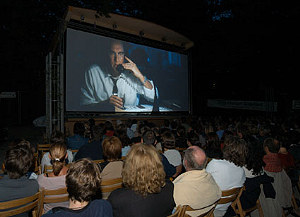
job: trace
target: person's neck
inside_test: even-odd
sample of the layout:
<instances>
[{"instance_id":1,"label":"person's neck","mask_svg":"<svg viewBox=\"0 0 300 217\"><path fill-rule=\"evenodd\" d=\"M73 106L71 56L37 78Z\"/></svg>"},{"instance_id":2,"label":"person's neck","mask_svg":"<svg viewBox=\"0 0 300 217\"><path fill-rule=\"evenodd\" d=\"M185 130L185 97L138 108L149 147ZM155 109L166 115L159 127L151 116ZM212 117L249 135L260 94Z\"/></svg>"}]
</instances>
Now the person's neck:
<instances>
[{"instance_id":1,"label":"person's neck","mask_svg":"<svg viewBox=\"0 0 300 217\"><path fill-rule=\"evenodd\" d=\"M74 210L78 210L83 208L88 205L89 202L87 201L82 202L76 201L70 199L69 202L69 208Z\"/></svg>"}]
</instances>

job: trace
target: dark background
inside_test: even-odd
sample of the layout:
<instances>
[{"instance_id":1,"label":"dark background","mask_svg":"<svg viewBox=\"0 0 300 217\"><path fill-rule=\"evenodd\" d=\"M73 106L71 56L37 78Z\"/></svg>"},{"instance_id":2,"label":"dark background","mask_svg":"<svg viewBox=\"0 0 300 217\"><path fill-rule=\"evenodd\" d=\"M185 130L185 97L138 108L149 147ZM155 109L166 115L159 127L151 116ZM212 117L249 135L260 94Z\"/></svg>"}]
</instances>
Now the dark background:
<instances>
[{"instance_id":1,"label":"dark background","mask_svg":"<svg viewBox=\"0 0 300 217\"><path fill-rule=\"evenodd\" d=\"M1 0L1 45L0 49L1 67L0 92L16 92L21 96L17 99L0 99L0 115L1 125L30 122L34 119L45 114L45 58L51 48L52 41L68 5L97 10L104 15L110 12L125 14L153 22L179 32L194 41L195 45L191 50L192 56L192 97L194 114L204 114L210 112L205 103L207 99L258 100L278 101L278 113L285 114L291 113L291 101L299 98L298 84L299 62L299 20L300 2L295 0L289 1L267 0L232 0L214 1L202 0L194 1L162 0L142 1L135 0L121 1L106 0L98 1L30 0L26 1L18 0Z\"/></svg>"}]
</instances>

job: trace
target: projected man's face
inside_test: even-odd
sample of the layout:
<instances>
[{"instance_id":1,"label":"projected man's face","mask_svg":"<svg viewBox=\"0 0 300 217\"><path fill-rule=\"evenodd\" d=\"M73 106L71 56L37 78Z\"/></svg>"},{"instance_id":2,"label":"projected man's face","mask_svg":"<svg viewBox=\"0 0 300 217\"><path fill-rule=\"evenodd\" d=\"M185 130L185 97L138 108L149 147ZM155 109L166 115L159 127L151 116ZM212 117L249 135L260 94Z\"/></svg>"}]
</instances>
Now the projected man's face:
<instances>
[{"instance_id":1,"label":"projected man's face","mask_svg":"<svg viewBox=\"0 0 300 217\"><path fill-rule=\"evenodd\" d=\"M110 54L109 54L111 65L113 70L112 71L112 76L119 76L120 74L120 73L117 69L117 65L124 63L124 49L122 44L120 43L122 42L114 42L111 46Z\"/></svg>"}]
</instances>

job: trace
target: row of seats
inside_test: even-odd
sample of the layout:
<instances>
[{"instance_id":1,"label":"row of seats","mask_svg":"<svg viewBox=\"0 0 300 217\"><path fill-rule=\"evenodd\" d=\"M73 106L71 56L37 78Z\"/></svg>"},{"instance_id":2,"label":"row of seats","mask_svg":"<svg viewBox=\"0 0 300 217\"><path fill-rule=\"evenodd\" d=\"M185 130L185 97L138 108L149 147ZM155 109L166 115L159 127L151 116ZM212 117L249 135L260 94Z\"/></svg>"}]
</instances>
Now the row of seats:
<instances>
[{"instance_id":1,"label":"row of seats","mask_svg":"<svg viewBox=\"0 0 300 217\"><path fill-rule=\"evenodd\" d=\"M214 203L214 205L211 209L199 216L204 217L213 217L214 215L213 213L216 206L216 205L221 204L225 204L231 202L232 202L231 205L236 214L241 217L245 217L246 215L247 214L257 209L258 209L260 217L264 217L262 209L259 200L257 200L257 202L255 206L249 209L245 210L243 210L241 205L240 198L242 194L245 189L244 185L243 187L239 187L228 190L222 191L222 195L220 199ZM171 215L167 217L189 217L188 213L186 212L193 211L198 211L202 209L203 209L207 208L205 207L200 209L194 209L188 205L185 205L181 206L181 205L176 207L176 211ZM209 207L212 205L210 205L206 207Z\"/></svg>"},{"instance_id":2,"label":"row of seats","mask_svg":"<svg viewBox=\"0 0 300 217\"><path fill-rule=\"evenodd\" d=\"M4 202L0 202L0 216L11 216L27 212L32 212L32 217L38 217L42 216L44 204L51 203L57 203L64 202L69 200L68 195L67 188L63 188L59 189L51 190L42 189L34 195L27 197L19 199ZM123 187L122 184L122 178L116 178L118 179L104 180L101 183L101 189L102 193L109 193L116 189Z\"/></svg>"}]
</instances>

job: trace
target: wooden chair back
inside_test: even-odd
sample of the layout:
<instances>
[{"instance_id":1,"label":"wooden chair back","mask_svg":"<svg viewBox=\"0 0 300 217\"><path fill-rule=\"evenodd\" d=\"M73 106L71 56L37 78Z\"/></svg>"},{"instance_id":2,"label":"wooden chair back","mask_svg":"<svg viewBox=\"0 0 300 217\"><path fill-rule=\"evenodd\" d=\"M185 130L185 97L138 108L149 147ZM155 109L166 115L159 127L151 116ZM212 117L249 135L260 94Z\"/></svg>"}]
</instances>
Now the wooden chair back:
<instances>
[{"instance_id":1,"label":"wooden chair back","mask_svg":"<svg viewBox=\"0 0 300 217\"><path fill-rule=\"evenodd\" d=\"M93 160L93 162L95 162L97 164L102 163L106 160L102 159L97 159L99 160Z\"/></svg>"},{"instance_id":2,"label":"wooden chair back","mask_svg":"<svg viewBox=\"0 0 300 217\"><path fill-rule=\"evenodd\" d=\"M217 202L219 201L216 201L211 208L206 211L198 216L199 217L214 217L214 213L213 215ZM198 209L194 209L188 205L185 205L181 208L183 209L182 214L183 212L183 217L189 217L191 216L186 213L188 211L197 211L204 210L206 207ZM206 206L208 207L212 206L210 205L211 206Z\"/></svg>"},{"instance_id":3,"label":"wooden chair back","mask_svg":"<svg viewBox=\"0 0 300 217\"><path fill-rule=\"evenodd\" d=\"M225 204L231 202L233 202L238 196L242 189L242 187L238 187L234 188L227 190L222 191L222 195L220 199L217 203L218 204Z\"/></svg>"},{"instance_id":4,"label":"wooden chair back","mask_svg":"<svg viewBox=\"0 0 300 217\"><path fill-rule=\"evenodd\" d=\"M41 205L42 192L40 191L35 194L34 195L18 199L4 202L0 202L0 216L4 217L9 216L13 216L19 214L28 212L32 211L32 217L39 217L39 214L42 206Z\"/></svg>"},{"instance_id":5,"label":"wooden chair back","mask_svg":"<svg viewBox=\"0 0 300 217\"><path fill-rule=\"evenodd\" d=\"M122 178L114 178L116 179L102 180L101 183L101 190L103 199L107 199L108 195L113 191L119 188L121 188L123 187L123 183Z\"/></svg>"},{"instance_id":6,"label":"wooden chair back","mask_svg":"<svg viewBox=\"0 0 300 217\"><path fill-rule=\"evenodd\" d=\"M53 166L51 165L44 165L43 173L51 173L53 170Z\"/></svg>"},{"instance_id":7,"label":"wooden chair back","mask_svg":"<svg viewBox=\"0 0 300 217\"><path fill-rule=\"evenodd\" d=\"M46 152L49 152L51 144L47 144L49 143L45 144L37 144L37 151L36 153L38 157L38 163L40 166L41 160L43 156Z\"/></svg>"},{"instance_id":8,"label":"wooden chair back","mask_svg":"<svg viewBox=\"0 0 300 217\"><path fill-rule=\"evenodd\" d=\"M243 186L240 191L236 199L232 202L231 206L236 214L240 216L240 217L244 217L251 212L257 209L259 213L259 217L264 217L263 211L260 203L259 198L256 202L255 206L252 207L248 209L243 209L241 203L240 198L242 194L245 190L245 186Z\"/></svg>"},{"instance_id":9,"label":"wooden chair back","mask_svg":"<svg viewBox=\"0 0 300 217\"><path fill-rule=\"evenodd\" d=\"M69 201L68 193L67 191L67 187L63 188L53 190L49 190L42 188L41 192L42 192L41 203L42 209L41 207L39 215L40 217L43 213L43 208L44 204L53 203L57 203ZM47 197L50 196L52 197Z\"/></svg>"}]
</instances>

